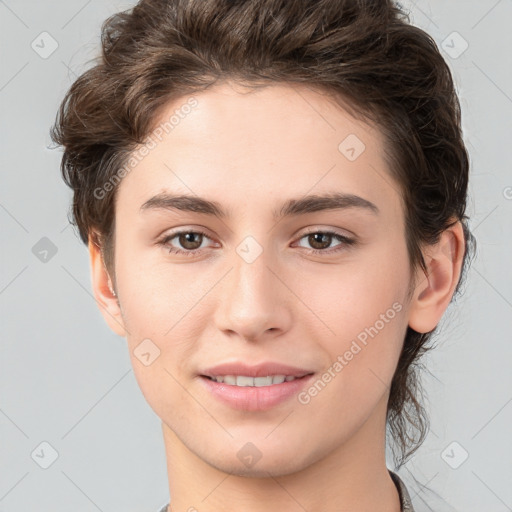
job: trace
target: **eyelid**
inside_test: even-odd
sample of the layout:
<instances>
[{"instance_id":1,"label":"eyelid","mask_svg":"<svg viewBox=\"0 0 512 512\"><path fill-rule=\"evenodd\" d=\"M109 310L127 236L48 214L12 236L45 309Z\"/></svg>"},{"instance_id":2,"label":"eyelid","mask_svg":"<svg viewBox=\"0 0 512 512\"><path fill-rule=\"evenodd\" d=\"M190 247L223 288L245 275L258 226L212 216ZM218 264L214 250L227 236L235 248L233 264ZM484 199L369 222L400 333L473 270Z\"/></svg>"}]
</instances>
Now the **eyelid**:
<instances>
[{"instance_id":1,"label":"eyelid","mask_svg":"<svg viewBox=\"0 0 512 512\"><path fill-rule=\"evenodd\" d=\"M208 228L202 225L196 225L194 224L188 225L179 225L174 228L170 228L165 230L158 236L159 238L182 232L193 232L198 231L211 232Z\"/></svg>"},{"instance_id":2,"label":"eyelid","mask_svg":"<svg viewBox=\"0 0 512 512\"><path fill-rule=\"evenodd\" d=\"M193 227L193 228L185 226L166 232L157 239L157 244L168 243L168 241L182 234L189 233L200 234L215 243L216 243L214 237L211 236L206 228L200 227ZM186 252L192 252L191 250ZM200 249L196 250L199 251Z\"/></svg>"},{"instance_id":3,"label":"eyelid","mask_svg":"<svg viewBox=\"0 0 512 512\"><path fill-rule=\"evenodd\" d=\"M326 227L318 226L310 226L306 228L305 227L305 231L299 231L295 237L301 238L306 235L313 233L319 233L317 232L336 234L342 237L354 239L355 240L357 238L355 234L347 230L341 230L341 228Z\"/></svg>"}]
</instances>

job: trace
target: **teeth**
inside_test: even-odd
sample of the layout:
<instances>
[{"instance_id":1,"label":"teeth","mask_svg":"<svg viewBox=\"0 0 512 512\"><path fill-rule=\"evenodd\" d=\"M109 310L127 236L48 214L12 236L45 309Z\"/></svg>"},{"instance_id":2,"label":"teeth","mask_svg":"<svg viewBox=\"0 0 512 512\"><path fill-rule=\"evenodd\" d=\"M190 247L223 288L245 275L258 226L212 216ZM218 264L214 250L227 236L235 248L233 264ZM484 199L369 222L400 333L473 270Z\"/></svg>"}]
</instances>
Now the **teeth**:
<instances>
[{"instance_id":1,"label":"teeth","mask_svg":"<svg viewBox=\"0 0 512 512\"><path fill-rule=\"evenodd\" d=\"M257 387L268 386L270 385L283 383L285 381L291 381L296 378L293 376L289 376L279 375L263 377L257 377L255 378L247 376L239 376L228 375L215 377L211 378L217 382L232 385L244 387L244 386Z\"/></svg>"}]
</instances>

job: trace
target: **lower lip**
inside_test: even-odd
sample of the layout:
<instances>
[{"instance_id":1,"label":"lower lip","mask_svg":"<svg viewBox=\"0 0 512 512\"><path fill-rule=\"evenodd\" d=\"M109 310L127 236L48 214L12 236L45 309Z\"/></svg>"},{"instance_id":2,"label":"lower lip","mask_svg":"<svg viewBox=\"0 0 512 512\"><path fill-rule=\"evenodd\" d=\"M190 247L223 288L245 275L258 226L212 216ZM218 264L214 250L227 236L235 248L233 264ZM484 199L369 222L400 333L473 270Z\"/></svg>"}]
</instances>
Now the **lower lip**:
<instances>
[{"instance_id":1,"label":"lower lip","mask_svg":"<svg viewBox=\"0 0 512 512\"><path fill-rule=\"evenodd\" d=\"M314 375L312 374L298 379L268 386L255 387L251 386L237 386L219 383L204 376L200 376L200 379L206 387L217 399L233 408L248 411L264 411L276 406L285 401L295 396L310 382Z\"/></svg>"}]
</instances>

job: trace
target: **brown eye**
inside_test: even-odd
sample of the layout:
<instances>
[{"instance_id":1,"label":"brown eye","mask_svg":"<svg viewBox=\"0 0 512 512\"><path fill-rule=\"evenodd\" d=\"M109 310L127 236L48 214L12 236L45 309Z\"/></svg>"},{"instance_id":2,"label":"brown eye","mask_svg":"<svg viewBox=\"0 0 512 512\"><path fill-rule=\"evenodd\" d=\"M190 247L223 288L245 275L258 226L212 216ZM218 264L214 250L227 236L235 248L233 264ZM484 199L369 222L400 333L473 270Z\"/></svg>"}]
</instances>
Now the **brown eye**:
<instances>
[{"instance_id":1,"label":"brown eye","mask_svg":"<svg viewBox=\"0 0 512 512\"><path fill-rule=\"evenodd\" d=\"M317 232L319 233L308 234L308 241L314 249L327 249L330 245L332 241L333 236L327 233Z\"/></svg>"},{"instance_id":2,"label":"brown eye","mask_svg":"<svg viewBox=\"0 0 512 512\"><path fill-rule=\"evenodd\" d=\"M159 244L165 247L168 251L170 253L189 256L194 256L203 250L202 246L205 239L209 239L208 235L205 232L188 230L189 231L182 231L176 232L165 237Z\"/></svg>"},{"instance_id":3,"label":"brown eye","mask_svg":"<svg viewBox=\"0 0 512 512\"><path fill-rule=\"evenodd\" d=\"M347 237L336 232L326 231L315 231L313 232L307 233L300 238L300 241L305 240L310 247L311 248L307 251L313 254L323 254L327 255L342 251L355 244L356 240ZM308 248L300 244L298 245L308 250ZM335 241L339 242L333 246L332 245Z\"/></svg>"},{"instance_id":4,"label":"brown eye","mask_svg":"<svg viewBox=\"0 0 512 512\"><path fill-rule=\"evenodd\" d=\"M188 250L194 250L198 249L201 245L203 237L202 233L192 232L188 232L186 233L182 233L178 235L178 240L180 245L184 248Z\"/></svg>"}]
</instances>

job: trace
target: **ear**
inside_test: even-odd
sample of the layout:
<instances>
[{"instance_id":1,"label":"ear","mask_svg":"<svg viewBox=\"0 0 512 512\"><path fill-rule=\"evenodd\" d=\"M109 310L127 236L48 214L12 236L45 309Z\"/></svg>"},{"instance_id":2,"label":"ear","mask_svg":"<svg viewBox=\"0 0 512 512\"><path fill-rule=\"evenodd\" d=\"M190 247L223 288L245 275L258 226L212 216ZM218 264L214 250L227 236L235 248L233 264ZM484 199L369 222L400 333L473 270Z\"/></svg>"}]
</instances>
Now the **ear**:
<instances>
[{"instance_id":1,"label":"ear","mask_svg":"<svg viewBox=\"0 0 512 512\"><path fill-rule=\"evenodd\" d=\"M409 326L416 331L422 333L430 332L437 326L449 304L451 300L460 276L465 248L465 242L462 224L458 222L444 231L437 244L427 246L423 254L427 270L427 275L419 268L416 275L416 286L411 301L409 313Z\"/></svg>"},{"instance_id":2,"label":"ear","mask_svg":"<svg viewBox=\"0 0 512 512\"><path fill-rule=\"evenodd\" d=\"M112 285L112 281L105 267L103 256L99 247L92 241L90 236L88 245L90 257L91 269L91 275L93 291L97 304L104 318L111 330L120 336L125 337L126 331L122 315L118 298L114 293Z\"/></svg>"}]
</instances>

